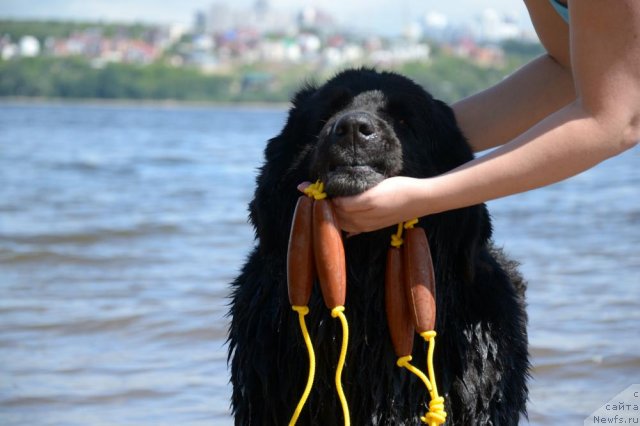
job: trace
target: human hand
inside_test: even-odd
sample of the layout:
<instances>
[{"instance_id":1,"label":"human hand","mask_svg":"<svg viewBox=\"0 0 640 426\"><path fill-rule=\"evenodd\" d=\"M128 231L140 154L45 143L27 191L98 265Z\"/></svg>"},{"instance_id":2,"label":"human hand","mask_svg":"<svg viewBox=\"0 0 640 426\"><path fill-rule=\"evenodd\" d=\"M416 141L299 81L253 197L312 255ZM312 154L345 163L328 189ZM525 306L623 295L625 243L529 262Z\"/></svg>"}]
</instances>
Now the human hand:
<instances>
[{"instance_id":1,"label":"human hand","mask_svg":"<svg viewBox=\"0 0 640 426\"><path fill-rule=\"evenodd\" d=\"M346 197L337 197L332 200L339 224L342 229L352 234L373 231L424 215L424 203L422 199L425 182L420 179L399 176L386 179L370 189L358 195ZM299 185L298 189L302 191L310 184L306 182Z\"/></svg>"}]
</instances>

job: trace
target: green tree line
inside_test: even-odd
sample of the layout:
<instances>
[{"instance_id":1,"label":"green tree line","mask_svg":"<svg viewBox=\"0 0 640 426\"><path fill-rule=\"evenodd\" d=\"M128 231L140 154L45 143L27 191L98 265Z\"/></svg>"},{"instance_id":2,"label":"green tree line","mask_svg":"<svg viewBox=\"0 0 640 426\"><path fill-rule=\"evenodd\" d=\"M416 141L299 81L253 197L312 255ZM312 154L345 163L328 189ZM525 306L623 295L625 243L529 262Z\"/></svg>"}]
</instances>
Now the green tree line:
<instances>
[{"instance_id":1,"label":"green tree line","mask_svg":"<svg viewBox=\"0 0 640 426\"><path fill-rule=\"evenodd\" d=\"M226 101L231 100L230 89L233 78L226 76L207 76L194 69L169 67L161 64L154 64L146 66L112 63L96 69L82 58L67 58L35 57L0 62L0 96L64 98L144 99L170 99L196 101L217 100Z\"/></svg>"}]
</instances>

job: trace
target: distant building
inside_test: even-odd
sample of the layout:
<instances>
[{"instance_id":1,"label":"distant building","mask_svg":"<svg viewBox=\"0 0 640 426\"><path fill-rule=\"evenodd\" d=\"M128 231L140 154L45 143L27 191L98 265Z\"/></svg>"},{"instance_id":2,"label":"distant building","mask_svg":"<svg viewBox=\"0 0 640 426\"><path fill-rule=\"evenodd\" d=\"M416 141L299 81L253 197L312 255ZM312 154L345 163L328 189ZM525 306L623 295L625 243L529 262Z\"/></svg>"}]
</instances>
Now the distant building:
<instances>
[{"instance_id":1,"label":"distant building","mask_svg":"<svg viewBox=\"0 0 640 426\"><path fill-rule=\"evenodd\" d=\"M269 2L268 0L256 0L255 4L254 5L254 10L255 14L259 17L264 16L270 11L270 7Z\"/></svg>"},{"instance_id":2,"label":"distant building","mask_svg":"<svg viewBox=\"0 0 640 426\"><path fill-rule=\"evenodd\" d=\"M299 27L305 30L312 30L320 32L329 32L335 30L335 21L331 15L315 7L307 6L300 11L297 18L297 23Z\"/></svg>"},{"instance_id":3,"label":"distant building","mask_svg":"<svg viewBox=\"0 0 640 426\"><path fill-rule=\"evenodd\" d=\"M167 29L167 34L168 44L172 44L178 41L187 33L187 29L181 24L171 24Z\"/></svg>"},{"instance_id":4,"label":"distant building","mask_svg":"<svg viewBox=\"0 0 640 426\"><path fill-rule=\"evenodd\" d=\"M223 33L232 30L236 27L236 23L233 10L227 3L219 2L212 5L209 11L206 28L206 32L213 34L218 33Z\"/></svg>"},{"instance_id":5,"label":"distant building","mask_svg":"<svg viewBox=\"0 0 640 426\"><path fill-rule=\"evenodd\" d=\"M10 43L6 43L1 46L1 52L0 57L4 60L9 60L17 56L18 54L18 47L16 44Z\"/></svg>"},{"instance_id":6,"label":"distant building","mask_svg":"<svg viewBox=\"0 0 640 426\"><path fill-rule=\"evenodd\" d=\"M421 21L423 31L423 35L431 39L441 41L446 40L451 31L450 23L448 17L441 13L432 11L425 14Z\"/></svg>"},{"instance_id":7,"label":"distant building","mask_svg":"<svg viewBox=\"0 0 640 426\"><path fill-rule=\"evenodd\" d=\"M194 24L194 33L222 34L237 30L250 28L261 33L271 32L284 33L293 33L296 29L295 23L288 14L279 12L273 9L268 0L256 0L252 7L243 9L233 7L230 3L217 2L212 5L205 19L206 23L202 25L202 16L197 15ZM204 32L202 29L204 25Z\"/></svg>"},{"instance_id":8,"label":"distant building","mask_svg":"<svg viewBox=\"0 0 640 426\"><path fill-rule=\"evenodd\" d=\"M486 9L477 17L478 27L477 25L478 31L477 38L484 41L496 42L511 39L520 38L522 31L514 19L507 15L501 14L497 11L493 9Z\"/></svg>"},{"instance_id":9,"label":"distant building","mask_svg":"<svg viewBox=\"0 0 640 426\"><path fill-rule=\"evenodd\" d=\"M24 57L34 57L39 55L41 50L40 43L35 37L28 35L22 37L19 42L18 46L19 54Z\"/></svg>"},{"instance_id":10,"label":"distant building","mask_svg":"<svg viewBox=\"0 0 640 426\"><path fill-rule=\"evenodd\" d=\"M207 16L205 12L201 11L196 11L194 17L193 28L193 32L197 35L204 34L207 30Z\"/></svg>"}]
</instances>

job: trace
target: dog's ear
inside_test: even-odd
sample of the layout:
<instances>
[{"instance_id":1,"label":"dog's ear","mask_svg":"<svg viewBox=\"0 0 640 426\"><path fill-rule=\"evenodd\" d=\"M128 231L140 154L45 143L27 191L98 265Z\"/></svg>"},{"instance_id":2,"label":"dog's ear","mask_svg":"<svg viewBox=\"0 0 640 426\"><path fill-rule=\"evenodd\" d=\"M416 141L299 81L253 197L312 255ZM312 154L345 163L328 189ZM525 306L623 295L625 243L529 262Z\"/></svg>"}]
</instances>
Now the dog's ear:
<instances>
[{"instance_id":1,"label":"dog's ear","mask_svg":"<svg viewBox=\"0 0 640 426\"><path fill-rule=\"evenodd\" d=\"M489 242L492 232L490 218L485 205L481 204L424 217L420 220L428 234L430 243L444 273L448 274L468 284L474 282L477 268L480 266L478 260L482 250Z\"/></svg>"},{"instance_id":2,"label":"dog's ear","mask_svg":"<svg viewBox=\"0 0 640 426\"><path fill-rule=\"evenodd\" d=\"M317 91L317 87L314 83L307 82L293 97L291 102L294 108L298 108L302 106L304 102L311 98Z\"/></svg>"},{"instance_id":3,"label":"dog's ear","mask_svg":"<svg viewBox=\"0 0 640 426\"><path fill-rule=\"evenodd\" d=\"M438 159L436 166L439 174L450 170L473 159L473 153L466 139L458 126L453 110L449 105L442 101L434 99L430 109L430 121L433 141L434 157Z\"/></svg>"},{"instance_id":4,"label":"dog's ear","mask_svg":"<svg viewBox=\"0 0 640 426\"><path fill-rule=\"evenodd\" d=\"M459 243L458 248L458 268L463 272L463 276L467 282L472 283L475 279L475 271L479 266L478 261L480 252L487 244L491 237L492 231L491 219L485 204L481 204L467 208L468 216L468 220L463 225L461 231L462 239Z\"/></svg>"},{"instance_id":5,"label":"dog's ear","mask_svg":"<svg viewBox=\"0 0 640 426\"><path fill-rule=\"evenodd\" d=\"M485 204L481 204L443 213L442 219L438 222L442 227L439 237L442 244L454 253L454 262L453 267L466 282L473 282L480 252L487 244L492 234L491 219ZM471 148L457 124L455 116L451 107L442 101L433 99L428 108L431 157L438 159L434 164L438 175L449 171L473 159L473 153Z\"/></svg>"},{"instance_id":6,"label":"dog's ear","mask_svg":"<svg viewBox=\"0 0 640 426\"><path fill-rule=\"evenodd\" d=\"M300 158L311 138L305 125L308 120L303 118L309 106L309 101L318 90L315 86L308 84L293 96L292 103L285 125L279 135L269 140L264 151L264 164L260 169L256 181L256 188L253 200L249 203L250 216L260 248L271 253L275 250L286 249L287 235L280 235L281 230L289 228L291 217L297 198L301 195L296 188L297 184L309 179L306 173L308 165L300 163Z\"/></svg>"},{"instance_id":7,"label":"dog's ear","mask_svg":"<svg viewBox=\"0 0 640 426\"><path fill-rule=\"evenodd\" d=\"M291 155L295 153L295 148L287 147L288 144L298 144L303 141L304 135L306 132L304 128L305 120L301 119L309 107L309 101L317 91L317 87L309 82L292 97L292 106L289 111L285 125L279 135L269 140L265 149L265 162L277 161L283 168L291 164L278 158L284 155Z\"/></svg>"}]
</instances>

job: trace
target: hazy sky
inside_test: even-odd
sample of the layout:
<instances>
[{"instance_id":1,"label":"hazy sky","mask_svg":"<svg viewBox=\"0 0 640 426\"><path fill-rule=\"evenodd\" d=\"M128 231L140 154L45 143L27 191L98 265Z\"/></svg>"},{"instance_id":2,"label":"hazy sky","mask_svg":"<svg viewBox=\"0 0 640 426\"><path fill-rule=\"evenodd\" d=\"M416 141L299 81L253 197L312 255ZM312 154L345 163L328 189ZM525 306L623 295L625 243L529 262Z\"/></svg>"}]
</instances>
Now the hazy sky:
<instances>
[{"instance_id":1,"label":"hazy sky","mask_svg":"<svg viewBox=\"0 0 640 426\"><path fill-rule=\"evenodd\" d=\"M385 32L396 32L415 17L431 11L447 14L452 21L470 21L484 9L491 8L511 14L526 26L527 17L523 2L518 0L448 0L442 1L404 0L270 0L272 8L284 10L296 10L305 5L317 6L331 13L344 25L353 25L359 28L379 29ZM191 25L194 11L206 9L215 2L222 2L239 7L251 5L256 0L187 0L173 1L151 0L0 0L0 18L50 18L59 19L136 21L167 23L176 22Z\"/></svg>"}]
</instances>

